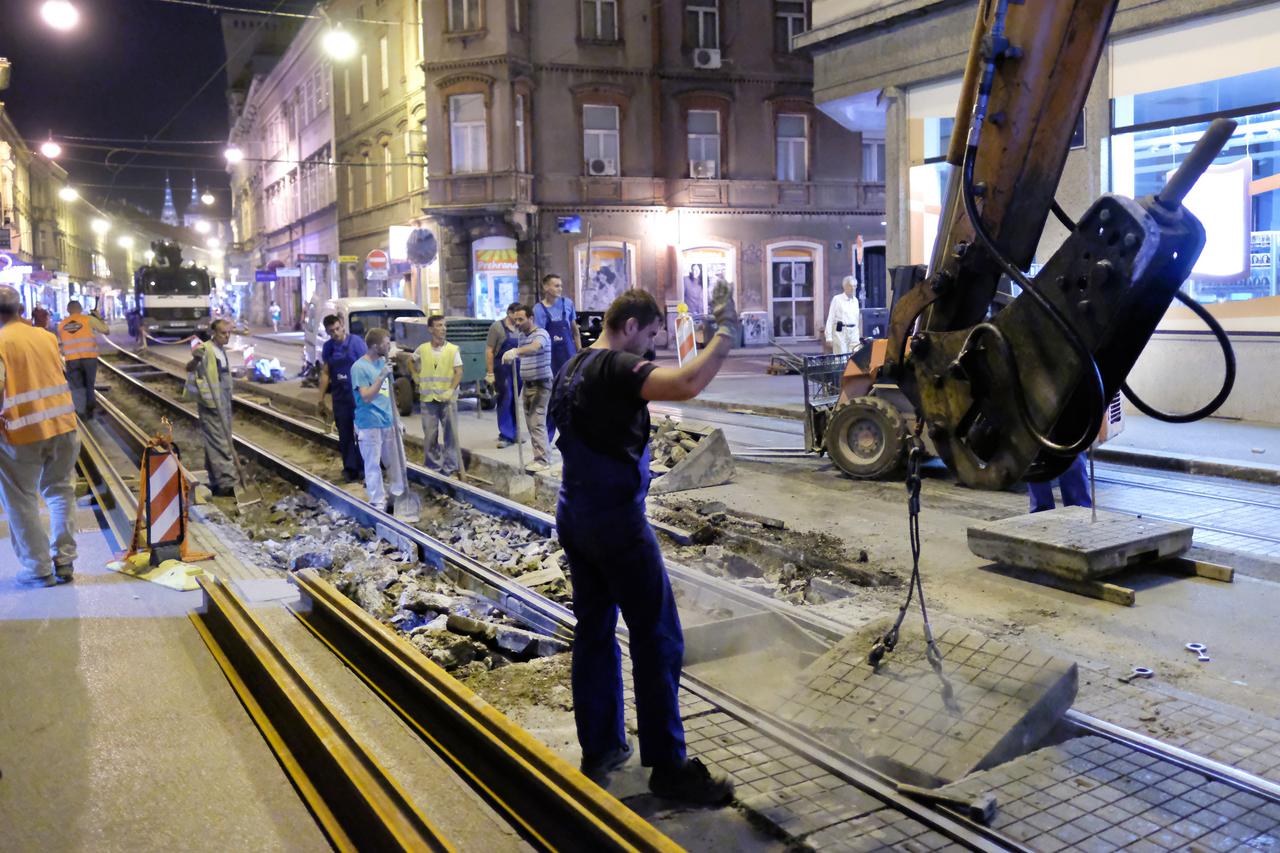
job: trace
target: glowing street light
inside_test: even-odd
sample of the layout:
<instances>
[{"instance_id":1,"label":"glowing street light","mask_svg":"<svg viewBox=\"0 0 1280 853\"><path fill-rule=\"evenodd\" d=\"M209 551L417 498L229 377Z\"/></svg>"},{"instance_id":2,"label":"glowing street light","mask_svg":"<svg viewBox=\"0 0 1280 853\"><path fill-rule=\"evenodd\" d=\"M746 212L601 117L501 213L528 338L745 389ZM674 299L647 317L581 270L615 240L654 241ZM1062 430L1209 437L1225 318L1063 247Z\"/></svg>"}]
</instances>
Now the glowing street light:
<instances>
[{"instance_id":1,"label":"glowing street light","mask_svg":"<svg viewBox=\"0 0 1280 853\"><path fill-rule=\"evenodd\" d=\"M134 238L130 235L121 235L117 240L117 244L120 248L128 250L134 246Z\"/></svg>"},{"instance_id":2,"label":"glowing street light","mask_svg":"<svg viewBox=\"0 0 1280 853\"><path fill-rule=\"evenodd\" d=\"M207 247L210 249L217 249L221 247L221 241L216 237L209 237L206 242Z\"/></svg>"},{"instance_id":3,"label":"glowing street light","mask_svg":"<svg viewBox=\"0 0 1280 853\"><path fill-rule=\"evenodd\" d=\"M239 147L233 145L225 149L224 156L228 163L231 164L242 162L244 158L244 153Z\"/></svg>"},{"instance_id":4,"label":"glowing street light","mask_svg":"<svg viewBox=\"0 0 1280 853\"><path fill-rule=\"evenodd\" d=\"M58 190L58 195L61 200L69 202L77 200L79 197L79 192L70 186L64 186Z\"/></svg>"},{"instance_id":5,"label":"glowing street light","mask_svg":"<svg viewBox=\"0 0 1280 853\"><path fill-rule=\"evenodd\" d=\"M215 201L215 197L212 192L206 190L201 197L201 201L204 205L209 206L213 205Z\"/></svg>"},{"instance_id":6,"label":"glowing street light","mask_svg":"<svg viewBox=\"0 0 1280 853\"><path fill-rule=\"evenodd\" d=\"M49 159L56 159L62 152L62 148L54 139L49 139L40 145L40 151L42 155Z\"/></svg>"},{"instance_id":7,"label":"glowing street light","mask_svg":"<svg viewBox=\"0 0 1280 853\"><path fill-rule=\"evenodd\" d=\"M358 43L354 36L348 31L343 29L340 24L327 31L323 38L322 42L325 52L333 59L339 61L345 61L353 58L358 49Z\"/></svg>"},{"instance_id":8,"label":"glowing street light","mask_svg":"<svg viewBox=\"0 0 1280 853\"><path fill-rule=\"evenodd\" d=\"M150 262L155 259L155 252L149 249L145 251L144 256L147 261Z\"/></svg>"},{"instance_id":9,"label":"glowing street light","mask_svg":"<svg viewBox=\"0 0 1280 853\"><path fill-rule=\"evenodd\" d=\"M91 228L97 235L105 235L110 229L110 224L106 219L96 218L91 221Z\"/></svg>"},{"instance_id":10,"label":"glowing street light","mask_svg":"<svg viewBox=\"0 0 1280 853\"><path fill-rule=\"evenodd\" d=\"M200 234L208 234L211 230L211 225L205 220L197 220L193 226L195 231Z\"/></svg>"},{"instance_id":11,"label":"glowing street light","mask_svg":"<svg viewBox=\"0 0 1280 853\"><path fill-rule=\"evenodd\" d=\"M80 14L77 8L68 0L45 0L41 8L41 15L45 23L57 31L68 31L74 28L79 22Z\"/></svg>"}]
</instances>

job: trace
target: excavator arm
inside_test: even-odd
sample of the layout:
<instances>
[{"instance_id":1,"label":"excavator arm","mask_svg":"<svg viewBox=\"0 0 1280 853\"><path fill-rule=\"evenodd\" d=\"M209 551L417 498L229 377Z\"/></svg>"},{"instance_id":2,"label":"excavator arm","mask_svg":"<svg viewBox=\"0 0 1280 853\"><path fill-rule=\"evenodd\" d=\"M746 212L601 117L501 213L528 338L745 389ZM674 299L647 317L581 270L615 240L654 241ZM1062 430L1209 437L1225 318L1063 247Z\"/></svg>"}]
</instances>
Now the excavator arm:
<instances>
[{"instance_id":1,"label":"excavator arm","mask_svg":"<svg viewBox=\"0 0 1280 853\"><path fill-rule=\"evenodd\" d=\"M1096 438L1107 403L1115 396L1200 254L1205 238L1203 227L1180 203L1229 138L1235 123L1216 121L1159 195L1138 201L1115 195L1102 196L1074 223L1056 206L1053 197L1119 0L981 0L948 159L953 168L931 264L894 306L889 325L887 356L879 377L899 382L939 455L966 485L1003 489L1021 478L1046 479L1060 474ZM1051 212L1063 219L1072 233L1034 278L1025 275ZM993 299L1002 276L1008 276L1023 292L992 317Z\"/></svg>"}]
</instances>

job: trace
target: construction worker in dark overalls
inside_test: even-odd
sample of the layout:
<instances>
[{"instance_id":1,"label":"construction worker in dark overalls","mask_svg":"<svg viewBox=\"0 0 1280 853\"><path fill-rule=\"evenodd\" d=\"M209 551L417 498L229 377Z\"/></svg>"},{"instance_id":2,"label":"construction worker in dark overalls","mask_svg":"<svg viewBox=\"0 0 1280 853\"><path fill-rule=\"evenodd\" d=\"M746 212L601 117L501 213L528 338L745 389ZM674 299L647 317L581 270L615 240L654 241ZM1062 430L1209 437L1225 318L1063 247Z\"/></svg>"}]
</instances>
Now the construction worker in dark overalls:
<instances>
[{"instance_id":1,"label":"construction worker in dark overalls","mask_svg":"<svg viewBox=\"0 0 1280 853\"><path fill-rule=\"evenodd\" d=\"M556 518L558 535L567 557L573 586L573 608L576 620L571 676L575 718L584 773L598 781L627 762L633 752L625 733L622 673L616 631L620 611L629 630L641 763L652 768L649 789L659 796L708 805L726 803L732 796L732 783L712 775L698 759L687 758L678 698L684 638L660 547L644 512L649 483L649 401L690 400L712 381L738 337L738 317L728 287L720 286L712 303L718 331L700 355L679 368L659 367L642 357L663 325L662 313L651 294L631 289L617 297L606 312L604 332L596 343L571 359L554 383L551 408L559 423L563 473Z\"/></svg>"},{"instance_id":2,"label":"construction worker in dark overalls","mask_svg":"<svg viewBox=\"0 0 1280 853\"><path fill-rule=\"evenodd\" d=\"M356 438L354 425L355 401L350 375L351 365L367 353L367 346L361 338L349 334L341 317L330 314L323 319L323 325L328 338L321 350L321 373L319 381L320 407L323 414L326 407L326 393L332 393L332 414L337 428L345 482L359 482L363 480L363 461Z\"/></svg>"},{"instance_id":3,"label":"construction worker in dark overalls","mask_svg":"<svg viewBox=\"0 0 1280 853\"><path fill-rule=\"evenodd\" d=\"M571 299L563 296L562 278L554 274L547 274L542 281L542 300L534 305L534 322L536 327L546 329L551 339L551 368L553 377L558 376L561 369L581 348L581 342L574 304ZM547 421L548 441L554 443L556 432L554 417L549 413Z\"/></svg>"},{"instance_id":4,"label":"construction worker in dark overalls","mask_svg":"<svg viewBox=\"0 0 1280 853\"><path fill-rule=\"evenodd\" d=\"M502 368L502 354L518 347L520 334L512 318L513 310L522 306L520 302L513 302L507 308L505 318L495 321L490 328L486 342L486 356L487 382L495 388L497 417L499 435L497 445L500 449L515 443L517 439L517 424L516 413L517 395L513 386L512 370ZM495 364L498 369L495 373Z\"/></svg>"}]
</instances>

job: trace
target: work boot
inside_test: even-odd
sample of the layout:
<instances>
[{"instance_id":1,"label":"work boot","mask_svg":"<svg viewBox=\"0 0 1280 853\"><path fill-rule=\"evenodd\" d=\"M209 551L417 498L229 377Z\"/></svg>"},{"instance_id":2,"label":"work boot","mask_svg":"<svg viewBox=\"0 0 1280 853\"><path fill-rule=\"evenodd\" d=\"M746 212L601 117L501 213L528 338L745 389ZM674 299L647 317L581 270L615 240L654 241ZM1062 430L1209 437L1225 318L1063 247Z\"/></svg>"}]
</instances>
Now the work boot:
<instances>
[{"instance_id":1,"label":"work boot","mask_svg":"<svg viewBox=\"0 0 1280 853\"><path fill-rule=\"evenodd\" d=\"M629 760L633 753L633 749L629 740L623 746L598 756L584 756L580 764L580 769L583 774L594 781L600 782L611 772L621 767Z\"/></svg>"},{"instance_id":2,"label":"work boot","mask_svg":"<svg viewBox=\"0 0 1280 853\"><path fill-rule=\"evenodd\" d=\"M18 572L17 577L17 582L22 586L32 588L45 588L57 586L57 581L53 573L38 575L28 570L23 570Z\"/></svg>"},{"instance_id":3,"label":"work boot","mask_svg":"<svg viewBox=\"0 0 1280 853\"><path fill-rule=\"evenodd\" d=\"M655 767L650 776L649 785L651 792L660 797L681 800L688 803L702 805L720 805L728 802L733 796L734 786L728 779L712 775L699 759L693 757L680 766Z\"/></svg>"},{"instance_id":4,"label":"work boot","mask_svg":"<svg viewBox=\"0 0 1280 853\"><path fill-rule=\"evenodd\" d=\"M60 565L55 563L55 579L58 584L63 584L72 582L74 575L74 566L70 563Z\"/></svg>"}]
</instances>

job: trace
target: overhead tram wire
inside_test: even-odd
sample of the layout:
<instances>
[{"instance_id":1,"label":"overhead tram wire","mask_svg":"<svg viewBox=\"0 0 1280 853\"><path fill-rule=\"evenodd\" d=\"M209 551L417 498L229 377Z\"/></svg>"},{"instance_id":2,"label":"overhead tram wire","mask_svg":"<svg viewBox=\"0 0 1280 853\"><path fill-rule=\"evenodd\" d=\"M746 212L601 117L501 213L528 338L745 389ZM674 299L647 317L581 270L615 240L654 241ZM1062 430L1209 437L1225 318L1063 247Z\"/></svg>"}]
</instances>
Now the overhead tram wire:
<instances>
[{"instance_id":1,"label":"overhead tram wire","mask_svg":"<svg viewBox=\"0 0 1280 853\"><path fill-rule=\"evenodd\" d=\"M223 73L233 58L237 58L241 52L247 51L254 43L250 40L246 40L239 47L237 51L229 52L226 58L195 92L178 108L153 136L158 137L162 136L191 104L207 89L209 85ZM120 173L131 165L138 155L134 154L131 158L119 167L111 170L113 184ZM276 12L285 4L286 0L277 0L276 4L271 11ZM112 190L108 189L103 202L110 201Z\"/></svg>"}]
</instances>

